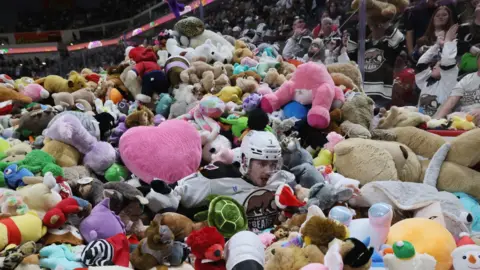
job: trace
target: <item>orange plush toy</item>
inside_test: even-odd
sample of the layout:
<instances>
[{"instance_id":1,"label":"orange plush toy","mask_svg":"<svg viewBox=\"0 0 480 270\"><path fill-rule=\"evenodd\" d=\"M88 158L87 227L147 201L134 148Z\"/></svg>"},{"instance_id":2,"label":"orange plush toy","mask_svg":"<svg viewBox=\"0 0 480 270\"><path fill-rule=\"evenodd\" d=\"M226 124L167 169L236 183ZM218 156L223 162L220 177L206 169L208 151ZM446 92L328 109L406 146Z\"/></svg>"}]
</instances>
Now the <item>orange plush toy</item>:
<instances>
[{"instance_id":1,"label":"orange plush toy","mask_svg":"<svg viewBox=\"0 0 480 270\"><path fill-rule=\"evenodd\" d=\"M32 98L29 97L16 91L16 90L9 88L0 86L0 102L8 101L10 100L14 101L18 101L27 104L32 103Z\"/></svg>"},{"instance_id":2,"label":"orange plush toy","mask_svg":"<svg viewBox=\"0 0 480 270\"><path fill-rule=\"evenodd\" d=\"M194 266L195 270L226 270L226 263L223 256L225 243L224 237L221 235L215 227L206 227L192 232L187 238L186 243L191 249L192 254L196 257Z\"/></svg>"}]
</instances>

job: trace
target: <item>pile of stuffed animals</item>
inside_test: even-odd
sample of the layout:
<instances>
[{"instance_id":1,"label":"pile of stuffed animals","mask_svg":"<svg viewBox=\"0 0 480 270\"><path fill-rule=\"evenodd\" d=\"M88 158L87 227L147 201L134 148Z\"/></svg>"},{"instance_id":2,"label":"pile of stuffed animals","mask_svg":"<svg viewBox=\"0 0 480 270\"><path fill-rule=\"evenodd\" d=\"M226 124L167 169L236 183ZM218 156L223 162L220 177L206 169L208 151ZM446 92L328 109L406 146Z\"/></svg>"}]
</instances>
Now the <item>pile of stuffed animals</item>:
<instances>
[{"instance_id":1,"label":"pile of stuffed animals","mask_svg":"<svg viewBox=\"0 0 480 270\"><path fill-rule=\"evenodd\" d=\"M443 120L433 120L410 107L395 107L375 113L373 101L363 93L360 73L355 63L324 65L313 63L297 65L284 60L271 44L254 45L206 30L201 20L189 16L176 22L165 47L127 47L124 62L108 69L105 74L97 74L88 69L70 72L66 78L55 75L35 79L25 77L14 80L7 75L0 75L0 251L0 269L273 269L287 270L340 269L462 270L480 268L480 240L475 233L480 232L480 185L479 163L480 129L476 128L470 115L454 114ZM227 195L208 199L203 213L191 208L172 211L169 195L178 181L216 162L236 166L241 160L238 147L251 130L271 131L282 145L283 169L294 174L297 185L289 191L301 203L299 207L276 206L284 211L275 226L265 231L249 232L244 207ZM449 142L431 131L452 129L463 133ZM380 13L392 12L389 3Z\"/></svg>"}]
</instances>

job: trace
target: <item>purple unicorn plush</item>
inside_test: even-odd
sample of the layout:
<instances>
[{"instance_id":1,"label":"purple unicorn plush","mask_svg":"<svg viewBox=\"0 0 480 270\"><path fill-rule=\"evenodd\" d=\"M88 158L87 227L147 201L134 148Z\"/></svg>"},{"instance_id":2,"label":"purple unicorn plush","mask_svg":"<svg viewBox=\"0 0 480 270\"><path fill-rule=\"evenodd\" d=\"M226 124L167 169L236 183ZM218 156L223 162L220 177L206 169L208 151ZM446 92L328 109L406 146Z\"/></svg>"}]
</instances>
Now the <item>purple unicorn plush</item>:
<instances>
[{"instance_id":1,"label":"purple unicorn plush","mask_svg":"<svg viewBox=\"0 0 480 270\"><path fill-rule=\"evenodd\" d=\"M251 111L259 107L262 97L262 96L256 93L253 93L246 97L243 103L243 109L247 112Z\"/></svg>"},{"instance_id":2,"label":"purple unicorn plush","mask_svg":"<svg viewBox=\"0 0 480 270\"><path fill-rule=\"evenodd\" d=\"M85 166L93 170L95 173L103 175L106 170L115 162L115 151L112 145L106 142L99 141L86 130L78 118L70 114L66 114L59 117L45 132L44 136L70 145L76 148L81 153L85 155L83 161Z\"/></svg>"},{"instance_id":3,"label":"purple unicorn plush","mask_svg":"<svg viewBox=\"0 0 480 270\"><path fill-rule=\"evenodd\" d=\"M168 3L170 9L178 20L180 17L180 12L183 12L185 9L185 5L177 2L177 0L163 0Z\"/></svg>"}]
</instances>

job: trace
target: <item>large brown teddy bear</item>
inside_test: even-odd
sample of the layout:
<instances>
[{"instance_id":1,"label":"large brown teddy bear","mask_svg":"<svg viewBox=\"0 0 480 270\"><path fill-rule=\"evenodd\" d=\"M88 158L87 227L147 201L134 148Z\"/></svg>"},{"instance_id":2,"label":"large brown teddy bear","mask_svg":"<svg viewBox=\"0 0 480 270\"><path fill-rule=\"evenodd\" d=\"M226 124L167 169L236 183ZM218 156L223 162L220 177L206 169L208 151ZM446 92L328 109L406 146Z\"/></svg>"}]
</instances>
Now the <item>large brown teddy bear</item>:
<instances>
[{"instance_id":1,"label":"large brown teddy bear","mask_svg":"<svg viewBox=\"0 0 480 270\"><path fill-rule=\"evenodd\" d=\"M46 77L36 80L35 83L42 85L45 89L51 93L65 92L69 92L71 93L86 87L86 79L78 73L74 71L70 72L68 80L56 75L50 75Z\"/></svg>"},{"instance_id":2,"label":"large brown teddy bear","mask_svg":"<svg viewBox=\"0 0 480 270\"><path fill-rule=\"evenodd\" d=\"M391 0L387 1L381 0L366 0L366 8L367 16L372 17L381 17L389 19L393 18L397 14L403 11L409 4L409 0ZM352 3L352 9L359 9L360 0L354 0Z\"/></svg>"},{"instance_id":3,"label":"large brown teddy bear","mask_svg":"<svg viewBox=\"0 0 480 270\"><path fill-rule=\"evenodd\" d=\"M362 185L372 181L395 180L423 183L425 172L428 167L430 160L440 147L447 142L442 137L414 127L403 127L391 129L395 137L395 141L382 141L354 138L356 139L348 139L337 144L334 149L336 156L334 165L338 172L346 177L354 178L360 181ZM480 162L480 129L474 129L459 136L450 142L451 148L441 167L437 183L437 189L452 192L465 192L480 200L480 172L473 170L474 166Z\"/></svg>"}]
</instances>

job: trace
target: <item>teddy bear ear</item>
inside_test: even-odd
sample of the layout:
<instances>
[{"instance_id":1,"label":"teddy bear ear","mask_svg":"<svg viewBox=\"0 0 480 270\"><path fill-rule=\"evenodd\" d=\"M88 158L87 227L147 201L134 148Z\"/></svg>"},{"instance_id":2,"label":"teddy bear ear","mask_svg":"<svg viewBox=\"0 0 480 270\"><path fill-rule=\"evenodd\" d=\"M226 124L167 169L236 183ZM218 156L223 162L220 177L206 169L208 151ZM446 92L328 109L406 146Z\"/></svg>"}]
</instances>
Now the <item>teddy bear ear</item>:
<instances>
[{"instance_id":1,"label":"teddy bear ear","mask_svg":"<svg viewBox=\"0 0 480 270\"><path fill-rule=\"evenodd\" d=\"M68 80L68 84L67 82L69 88L72 88L74 86L74 82L70 80Z\"/></svg>"}]
</instances>

